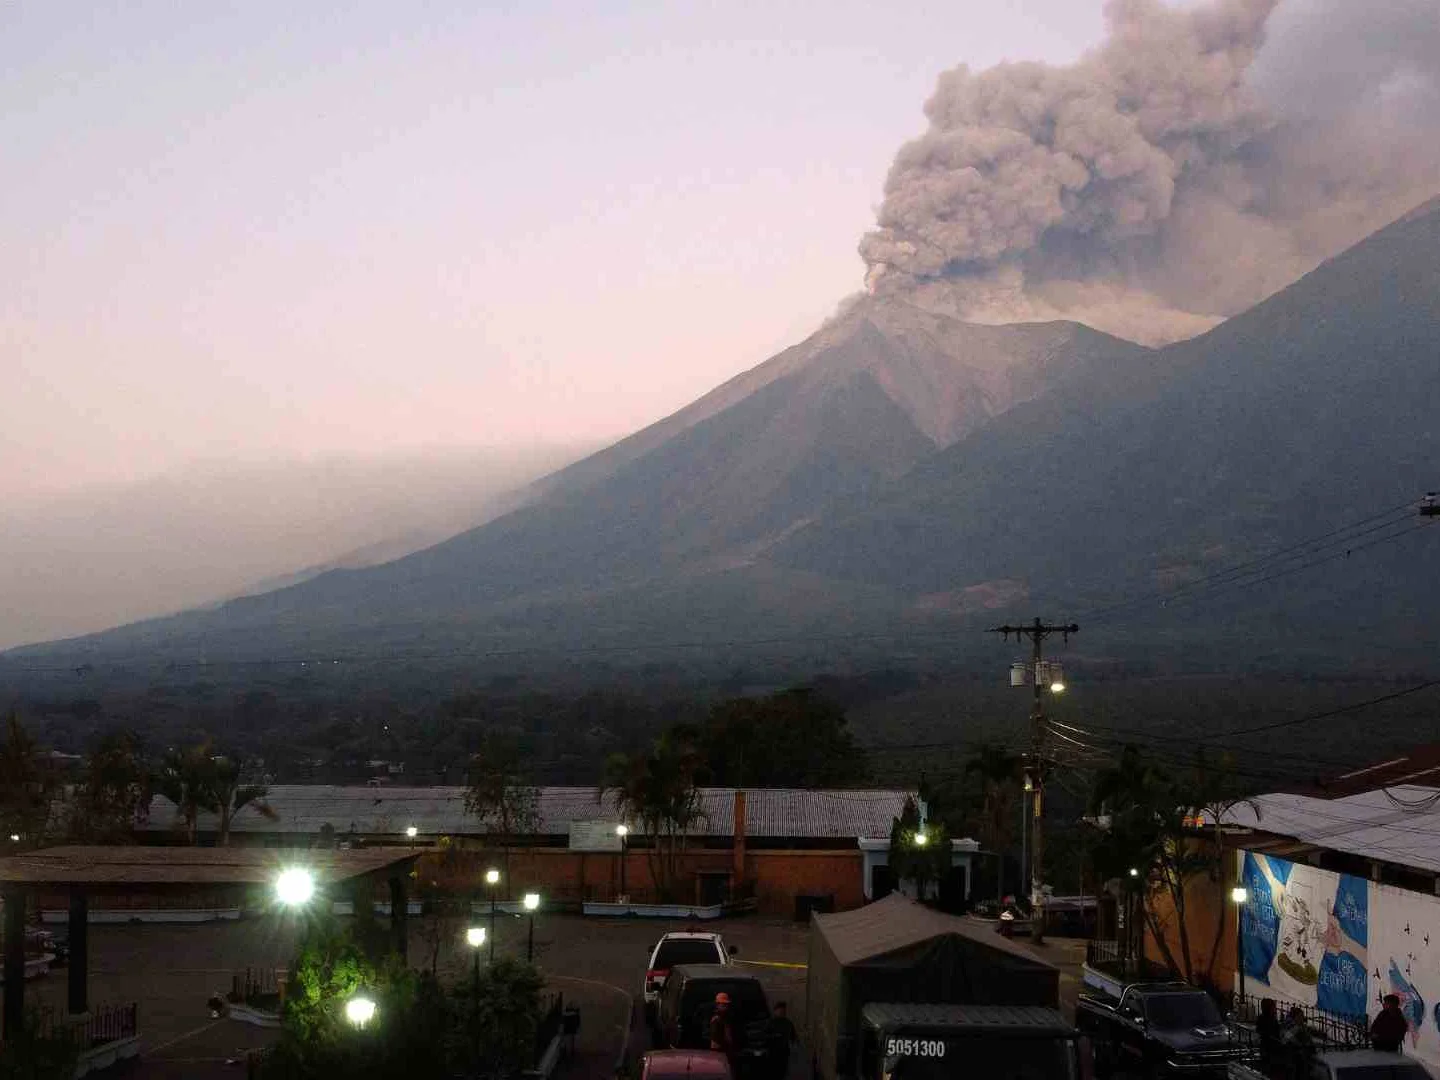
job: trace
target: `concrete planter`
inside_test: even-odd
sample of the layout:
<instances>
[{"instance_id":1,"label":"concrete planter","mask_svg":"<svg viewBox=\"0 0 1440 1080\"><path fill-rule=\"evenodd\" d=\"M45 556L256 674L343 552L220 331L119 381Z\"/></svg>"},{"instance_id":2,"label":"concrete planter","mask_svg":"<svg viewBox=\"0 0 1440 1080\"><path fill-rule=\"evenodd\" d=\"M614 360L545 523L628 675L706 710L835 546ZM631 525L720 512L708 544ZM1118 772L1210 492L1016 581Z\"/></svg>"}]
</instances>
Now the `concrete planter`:
<instances>
[{"instance_id":1,"label":"concrete planter","mask_svg":"<svg viewBox=\"0 0 1440 1080\"><path fill-rule=\"evenodd\" d=\"M77 1080L91 1073L110 1068L120 1061L131 1059L137 1056L139 1051L139 1036L135 1035L98 1046L83 1052L80 1056L73 1075Z\"/></svg>"},{"instance_id":2,"label":"concrete planter","mask_svg":"<svg viewBox=\"0 0 1440 1080\"><path fill-rule=\"evenodd\" d=\"M211 909L91 909L88 913L88 922L93 924L161 923L188 924L238 920L242 917L240 908ZM69 916L68 910L44 910L42 914L42 921L47 924L67 924Z\"/></svg>"},{"instance_id":3,"label":"concrete planter","mask_svg":"<svg viewBox=\"0 0 1440 1080\"><path fill-rule=\"evenodd\" d=\"M280 1027L281 1021L278 1014L255 1008L242 1004L229 1004L227 1011L229 1018L258 1027L275 1029Z\"/></svg>"},{"instance_id":4,"label":"concrete planter","mask_svg":"<svg viewBox=\"0 0 1440 1080\"><path fill-rule=\"evenodd\" d=\"M625 916L645 918L665 918L670 919L687 918L701 920L719 919L727 913L727 906L722 904L701 906L691 905L614 903L610 902L586 902L583 906L583 914L601 916Z\"/></svg>"},{"instance_id":5,"label":"concrete planter","mask_svg":"<svg viewBox=\"0 0 1440 1080\"><path fill-rule=\"evenodd\" d=\"M334 901L332 908L334 914L338 916L354 916L354 901ZM374 913L378 916L390 917L392 905L389 901L374 901L373 906ZM419 916L423 914L423 901L411 899L406 902L406 910L408 915Z\"/></svg>"},{"instance_id":6,"label":"concrete planter","mask_svg":"<svg viewBox=\"0 0 1440 1080\"><path fill-rule=\"evenodd\" d=\"M1122 996L1126 983L1121 977L1108 973L1085 962L1082 966L1082 983L1087 987L1101 992L1117 999Z\"/></svg>"}]
</instances>

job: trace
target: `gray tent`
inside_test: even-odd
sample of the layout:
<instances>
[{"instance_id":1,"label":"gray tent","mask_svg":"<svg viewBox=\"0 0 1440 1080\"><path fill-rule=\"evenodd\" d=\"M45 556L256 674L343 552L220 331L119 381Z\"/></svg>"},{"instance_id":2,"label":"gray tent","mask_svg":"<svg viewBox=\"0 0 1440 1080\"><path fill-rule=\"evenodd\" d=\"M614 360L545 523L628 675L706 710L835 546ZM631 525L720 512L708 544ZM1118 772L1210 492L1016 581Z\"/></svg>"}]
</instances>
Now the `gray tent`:
<instances>
[{"instance_id":1,"label":"gray tent","mask_svg":"<svg viewBox=\"0 0 1440 1080\"><path fill-rule=\"evenodd\" d=\"M814 916L810 929L807 980L807 1022L819 1076L829 1080L854 1074L861 1008L871 1002L1040 1006L1059 1007L1059 971L1026 948L999 936L989 925L937 913L897 893L851 912Z\"/></svg>"}]
</instances>

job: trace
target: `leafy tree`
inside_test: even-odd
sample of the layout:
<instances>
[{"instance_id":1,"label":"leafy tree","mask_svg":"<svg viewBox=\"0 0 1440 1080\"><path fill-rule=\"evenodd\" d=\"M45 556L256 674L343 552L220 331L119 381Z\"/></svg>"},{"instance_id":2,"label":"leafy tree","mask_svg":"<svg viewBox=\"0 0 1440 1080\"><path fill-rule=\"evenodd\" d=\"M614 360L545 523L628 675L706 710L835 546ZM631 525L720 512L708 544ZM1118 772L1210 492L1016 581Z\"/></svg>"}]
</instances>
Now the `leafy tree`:
<instances>
[{"instance_id":1,"label":"leafy tree","mask_svg":"<svg viewBox=\"0 0 1440 1080\"><path fill-rule=\"evenodd\" d=\"M503 884L508 898L511 889L510 850L516 838L535 833L539 828L538 790L529 783L525 759L517 740L492 732L483 742L481 750L472 757L465 801L466 811L482 819L488 825L488 834L502 845L505 870Z\"/></svg>"},{"instance_id":2,"label":"leafy tree","mask_svg":"<svg viewBox=\"0 0 1440 1080\"><path fill-rule=\"evenodd\" d=\"M70 833L75 839L106 844L121 844L133 841L135 827L148 817L152 788L152 778L144 758L140 737L132 731L116 731L102 737L87 758L82 779L75 790L71 807Z\"/></svg>"},{"instance_id":3,"label":"leafy tree","mask_svg":"<svg viewBox=\"0 0 1440 1080\"><path fill-rule=\"evenodd\" d=\"M0 841L6 847L35 848L43 845L48 835L54 801L61 789L52 768L40 758L38 748L19 721L18 715L12 712L6 720L5 741L0 746Z\"/></svg>"},{"instance_id":4,"label":"leafy tree","mask_svg":"<svg viewBox=\"0 0 1440 1080\"><path fill-rule=\"evenodd\" d=\"M1227 865L1223 833L1217 824L1233 807L1250 801L1241 792L1227 757L1215 763L1202 750L1189 767L1171 768L1156 763L1135 746L1126 746L1116 762L1096 775L1092 791L1092 811L1109 818L1094 851L1096 867L1106 875L1126 881L1135 880L1141 892L1142 915L1168 967L1193 982L1211 982L1226 915L1223 905L1216 905L1215 928L1203 966L1197 964L1188 915L1190 886L1202 878L1221 883ZM1174 915L1179 956L1166 938L1166 907ZM1208 837L1202 833L1200 823L1208 819L1213 823Z\"/></svg>"},{"instance_id":5,"label":"leafy tree","mask_svg":"<svg viewBox=\"0 0 1440 1080\"><path fill-rule=\"evenodd\" d=\"M705 763L705 780L716 785L739 787L844 787L862 783L867 777L867 762L849 730L844 710L811 689L791 689L762 698L736 698L714 705L698 736Z\"/></svg>"},{"instance_id":6,"label":"leafy tree","mask_svg":"<svg viewBox=\"0 0 1440 1080\"><path fill-rule=\"evenodd\" d=\"M498 1077L516 1076L531 1066L537 1032L542 1013L541 998L544 979L532 964L509 957L502 957L482 969L477 993L473 981L462 979L455 987L453 998L456 1020L455 1059L466 1075Z\"/></svg>"},{"instance_id":7,"label":"leafy tree","mask_svg":"<svg viewBox=\"0 0 1440 1080\"><path fill-rule=\"evenodd\" d=\"M219 825L217 842L221 846L228 846L232 824L236 815L247 806L253 805L260 814L269 820L274 820L277 816L274 810L263 801L269 789L264 785L241 783L242 769L240 762L234 758L226 756L216 756L211 761L211 792L219 813Z\"/></svg>"},{"instance_id":8,"label":"leafy tree","mask_svg":"<svg viewBox=\"0 0 1440 1080\"><path fill-rule=\"evenodd\" d=\"M674 899L678 877L678 864L688 831L703 818L695 779L702 760L697 748L675 728L662 733L647 753L615 754L608 759L597 798L612 797L622 816L640 823L642 834L651 841L646 850L651 876L664 900Z\"/></svg>"},{"instance_id":9,"label":"leafy tree","mask_svg":"<svg viewBox=\"0 0 1440 1080\"><path fill-rule=\"evenodd\" d=\"M1021 756L995 744L982 744L966 763L965 774L979 782L981 794L981 806L978 824L981 844L996 853L998 859L1003 859L1003 853L1009 845L1015 820L1015 803L1022 790L1023 765ZM997 900L1003 898L1003 873L997 872Z\"/></svg>"},{"instance_id":10,"label":"leafy tree","mask_svg":"<svg viewBox=\"0 0 1440 1080\"><path fill-rule=\"evenodd\" d=\"M922 832L918 805L913 798L907 798L900 816L893 820L888 861L889 867L897 880L910 880L915 883L918 897L927 898L930 883L940 881L950 869L952 862L951 844L947 831L941 823L925 822Z\"/></svg>"},{"instance_id":11,"label":"leafy tree","mask_svg":"<svg viewBox=\"0 0 1440 1080\"><path fill-rule=\"evenodd\" d=\"M219 811L219 801L216 792L216 772L209 744L206 743L183 750L170 749L165 755L155 779L155 788L163 796L175 804L178 818L183 825L187 842L193 845L196 841L199 814L203 811Z\"/></svg>"}]
</instances>

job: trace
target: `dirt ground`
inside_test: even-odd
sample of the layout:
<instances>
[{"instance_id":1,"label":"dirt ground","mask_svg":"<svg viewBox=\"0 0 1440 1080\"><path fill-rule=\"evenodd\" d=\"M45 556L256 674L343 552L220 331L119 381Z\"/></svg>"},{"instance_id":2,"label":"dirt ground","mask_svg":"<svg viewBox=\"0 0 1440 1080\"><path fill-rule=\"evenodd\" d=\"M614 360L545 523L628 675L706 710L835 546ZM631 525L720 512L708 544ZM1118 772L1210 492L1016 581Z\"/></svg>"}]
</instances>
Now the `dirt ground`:
<instances>
[{"instance_id":1,"label":"dirt ground","mask_svg":"<svg viewBox=\"0 0 1440 1080\"><path fill-rule=\"evenodd\" d=\"M142 1061L126 1075L142 1080L242 1077L244 1052L271 1042L275 1033L228 1019L210 1020L204 1004L211 993L229 988L232 975L247 967L283 967L294 953L294 927L278 917L191 926L140 925L92 925L90 998L93 1006L139 1002ZM692 925L681 921L604 919L542 914L534 920L535 961L545 971L549 986L581 1009L581 1027L572 1056L559 1070L561 1080L610 1080L624 1046L636 1055L649 1047L635 1003L651 947L662 933ZM748 917L705 925L722 933L740 951L737 959L761 976L771 1002L784 999L803 1034L807 932L803 923ZM1084 943L1055 938L1040 950L1045 958L1061 968L1061 995L1067 1015L1073 1010ZM439 964L442 975L459 976L472 961L461 938L463 923L444 924ZM26 984L27 1001L64 1010L67 973L60 969ZM496 924L496 954L526 955L528 920L500 915ZM409 948L412 965L429 966L433 921L411 919ZM807 1075L808 1053L798 1051L792 1058L792 1078Z\"/></svg>"}]
</instances>

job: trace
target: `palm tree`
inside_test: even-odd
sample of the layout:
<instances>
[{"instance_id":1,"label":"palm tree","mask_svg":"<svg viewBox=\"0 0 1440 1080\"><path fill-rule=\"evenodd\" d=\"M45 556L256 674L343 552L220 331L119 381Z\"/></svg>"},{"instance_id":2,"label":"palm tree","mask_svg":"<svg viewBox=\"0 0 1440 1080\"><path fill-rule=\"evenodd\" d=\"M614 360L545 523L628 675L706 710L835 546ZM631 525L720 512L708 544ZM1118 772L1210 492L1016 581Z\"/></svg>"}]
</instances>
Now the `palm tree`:
<instances>
[{"instance_id":1,"label":"palm tree","mask_svg":"<svg viewBox=\"0 0 1440 1080\"><path fill-rule=\"evenodd\" d=\"M219 802L216 792L216 771L209 744L205 743L185 750L170 749L163 758L155 783L156 790L176 806L178 816L183 824L188 844L195 844L199 812L204 811L218 811Z\"/></svg>"},{"instance_id":2,"label":"palm tree","mask_svg":"<svg viewBox=\"0 0 1440 1080\"><path fill-rule=\"evenodd\" d=\"M220 816L217 842L221 846L228 846L232 824L235 817L245 807L253 804L257 812L273 821L277 816L274 810L263 800L269 790L264 784L241 784L241 767L239 762L227 756L218 756L213 759L211 765L211 791Z\"/></svg>"},{"instance_id":3,"label":"palm tree","mask_svg":"<svg viewBox=\"0 0 1440 1080\"><path fill-rule=\"evenodd\" d=\"M657 739L648 753L614 754L607 761L597 798L602 800L609 794L623 818L640 822L644 835L652 839L646 853L652 878L663 899L671 899L678 870L678 861L688 831L704 817L694 779L702 759L693 744L667 731Z\"/></svg>"},{"instance_id":4,"label":"palm tree","mask_svg":"<svg viewBox=\"0 0 1440 1080\"><path fill-rule=\"evenodd\" d=\"M988 743L981 745L965 765L966 775L978 777L982 785L981 842L997 854L997 899L1003 898L1003 853L1010 843L1014 800L1020 789L1023 769L1021 757L1003 747Z\"/></svg>"}]
</instances>

